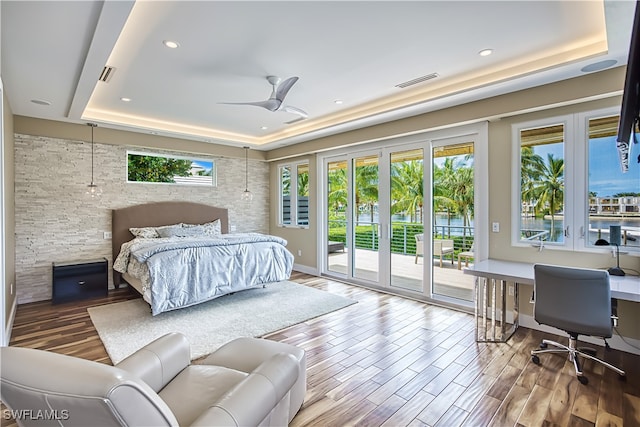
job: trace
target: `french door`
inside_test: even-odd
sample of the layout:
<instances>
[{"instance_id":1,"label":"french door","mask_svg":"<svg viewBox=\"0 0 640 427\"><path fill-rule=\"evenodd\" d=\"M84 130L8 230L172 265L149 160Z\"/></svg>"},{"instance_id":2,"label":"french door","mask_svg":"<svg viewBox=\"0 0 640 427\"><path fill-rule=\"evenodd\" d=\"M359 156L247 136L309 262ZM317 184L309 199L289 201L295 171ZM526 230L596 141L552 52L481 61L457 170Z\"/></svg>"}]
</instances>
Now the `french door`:
<instances>
[{"instance_id":1,"label":"french door","mask_svg":"<svg viewBox=\"0 0 640 427\"><path fill-rule=\"evenodd\" d=\"M417 263L416 244L421 245L423 241L415 236L419 234L424 235L424 143L373 150L326 158L324 164L326 196L326 238L325 269L328 274L349 280L379 287L400 289L419 294L424 293L424 278L425 270L422 263Z\"/></svg>"},{"instance_id":2,"label":"french door","mask_svg":"<svg viewBox=\"0 0 640 427\"><path fill-rule=\"evenodd\" d=\"M471 307L473 279L462 271L465 266L487 258L488 252L488 196L488 140L486 123L479 123L370 145L361 151L345 151L321 157L318 166L322 172L319 187L324 199L318 212L324 223L321 232L320 270L322 274L404 295L447 302Z\"/></svg>"}]
</instances>

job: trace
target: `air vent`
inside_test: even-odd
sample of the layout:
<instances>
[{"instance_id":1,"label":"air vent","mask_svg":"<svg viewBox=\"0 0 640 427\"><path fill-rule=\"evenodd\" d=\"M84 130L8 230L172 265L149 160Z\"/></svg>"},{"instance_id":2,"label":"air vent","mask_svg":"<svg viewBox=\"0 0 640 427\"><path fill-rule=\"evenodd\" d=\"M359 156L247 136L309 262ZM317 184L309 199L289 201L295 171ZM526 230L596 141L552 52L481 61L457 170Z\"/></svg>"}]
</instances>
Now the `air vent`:
<instances>
[{"instance_id":1,"label":"air vent","mask_svg":"<svg viewBox=\"0 0 640 427\"><path fill-rule=\"evenodd\" d=\"M105 82L109 82L113 75L116 69L116 68L108 66L105 66L103 69L101 74L99 78L99 81Z\"/></svg>"},{"instance_id":2,"label":"air vent","mask_svg":"<svg viewBox=\"0 0 640 427\"><path fill-rule=\"evenodd\" d=\"M414 85L433 79L438 77L440 76L436 73L430 73L432 74L425 75L405 82L395 85L395 87L401 88L405 88Z\"/></svg>"}]
</instances>

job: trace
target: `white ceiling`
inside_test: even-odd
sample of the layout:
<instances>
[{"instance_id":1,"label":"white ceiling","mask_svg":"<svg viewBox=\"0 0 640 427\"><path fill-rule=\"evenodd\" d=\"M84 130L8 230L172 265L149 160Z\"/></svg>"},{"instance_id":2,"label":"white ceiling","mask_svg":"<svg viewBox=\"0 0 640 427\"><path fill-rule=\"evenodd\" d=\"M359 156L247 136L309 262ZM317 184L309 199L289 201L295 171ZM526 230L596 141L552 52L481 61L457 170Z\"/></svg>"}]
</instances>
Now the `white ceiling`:
<instances>
[{"instance_id":1,"label":"white ceiling","mask_svg":"<svg viewBox=\"0 0 640 427\"><path fill-rule=\"evenodd\" d=\"M635 1L296 1L103 1L1 1L1 74L12 111L18 115L79 123L93 121L103 126L255 148L266 150L345 130L357 128L585 74L582 67L610 59L618 66L626 64ZM287 125L297 115L250 106L225 105L220 103L267 100L271 92L266 76L299 77L284 102L307 111L310 118ZM439 77L401 90L394 85L436 72ZM108 83L97 81L105 65L116 68ZM163 40L177 41L178 49L164 47ZM477 53L488 47L495 51L485 58ZM49 101L52 105L39 105L31 100Z\"/></svg>"}]
</instances>

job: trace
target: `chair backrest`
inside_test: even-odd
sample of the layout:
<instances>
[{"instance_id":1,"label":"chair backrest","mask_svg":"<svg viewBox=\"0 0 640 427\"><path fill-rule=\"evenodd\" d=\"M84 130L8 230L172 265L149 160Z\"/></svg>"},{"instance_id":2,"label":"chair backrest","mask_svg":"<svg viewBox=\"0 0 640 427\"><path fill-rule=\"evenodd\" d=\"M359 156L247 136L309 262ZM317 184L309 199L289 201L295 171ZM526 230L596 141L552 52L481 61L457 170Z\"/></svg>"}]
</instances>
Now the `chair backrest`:
<instances>
[{"instance_id":1,"label":"chair backrest","mask_svg":"<svg viewBox=\"0 0 640 427\"><path fill-rule=\"evenodd\" d=\"M572 334L586 335L609 338L612 334L610 281L608 271L602 270L557 266L541 264L534 264L534 286L535 300L534 317L538 323L552 326Z\"/></svg>"},{"instance_id":2,"label":"chair backrest","mask_svg":"<svg viewBox=\"0 0 640 427\"><path fill-rule=\"evenodd\" d=\"M423 244L424 234L415 234L414 237L416 241L416 255L422 255L424 252L423 248L424 242Z\"/></svg>"},{"instance_id":3,"label":"chair backrest","mask_svg":"<svg viewBox=\"0 0 640 427\"><path fill-rule=\"evenodd\" d=\"M444 248L454 248L454 240L452 239L440 239Z\"/></svg>"},{"instance_id":4,"label":"chair backrest","mask_svg":"<svg viewBox=\"0 0 640 427\"><path fill-rule=\"evenodd\" d=\"M165 402L143 381L121 369L100 363L40 350L15 347L1 347L0 352L0 399L13 411L25 410L21 419L21 425L49 425L82 426L99 425L164 426L177 425L177 420ZM46 417L51 421L43 422L41 417Z\"/></svg>"}]
</instances>

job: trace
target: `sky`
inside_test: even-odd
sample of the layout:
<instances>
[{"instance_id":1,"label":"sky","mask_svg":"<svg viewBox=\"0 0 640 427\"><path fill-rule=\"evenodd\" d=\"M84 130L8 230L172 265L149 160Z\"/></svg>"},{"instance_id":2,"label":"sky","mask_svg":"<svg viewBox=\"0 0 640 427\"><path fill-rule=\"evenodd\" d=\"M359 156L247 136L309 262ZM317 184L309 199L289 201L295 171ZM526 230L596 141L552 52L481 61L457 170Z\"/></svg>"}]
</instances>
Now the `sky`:
<instances>
[{"instance_id":1,"label":"sky","mask_svg":"<svg viewBox=\"0 0 640 427\"><path fill-rule=\"evenodd\" d=\"M595 139L590 141L589 166L589 192L595 192L598 197L605 197L624 192L633 192L640 193L640 165L637 161L640 150L640 144L630 143L629 169L626 173L622 173L615 141L615 136ZM562 144L548 144L534 147L534 152L542 156L546 161L547 153L551 152L556 158L562 157Z\"/></svg>"},{"instance_id":2,"label":"sky","mask_svg":"<svg viewBox=\"0 0 640 427\"><path fill-rule=\"evenodd\" d=\"M637 158L640 154L640 144L630 143L629 168L626 173L622 173L619 160L616 146L615 137L609 137L591 141L590 145L589 168L589 190L596 192L598 196L610 196L617 193L626 192L633 192L640 193L640 165Z\"/></svg>"},{"instance_id":3,"label":"sky","mask_svg":"<svg viewBox=\"0 0 640 427\"><path fill-rule=\"evenodd\" d=\"M211 170L212 168L212 161L205 161L195 160L192 162L202 167L207 171Z\"/></svg>"}]
</instances>

